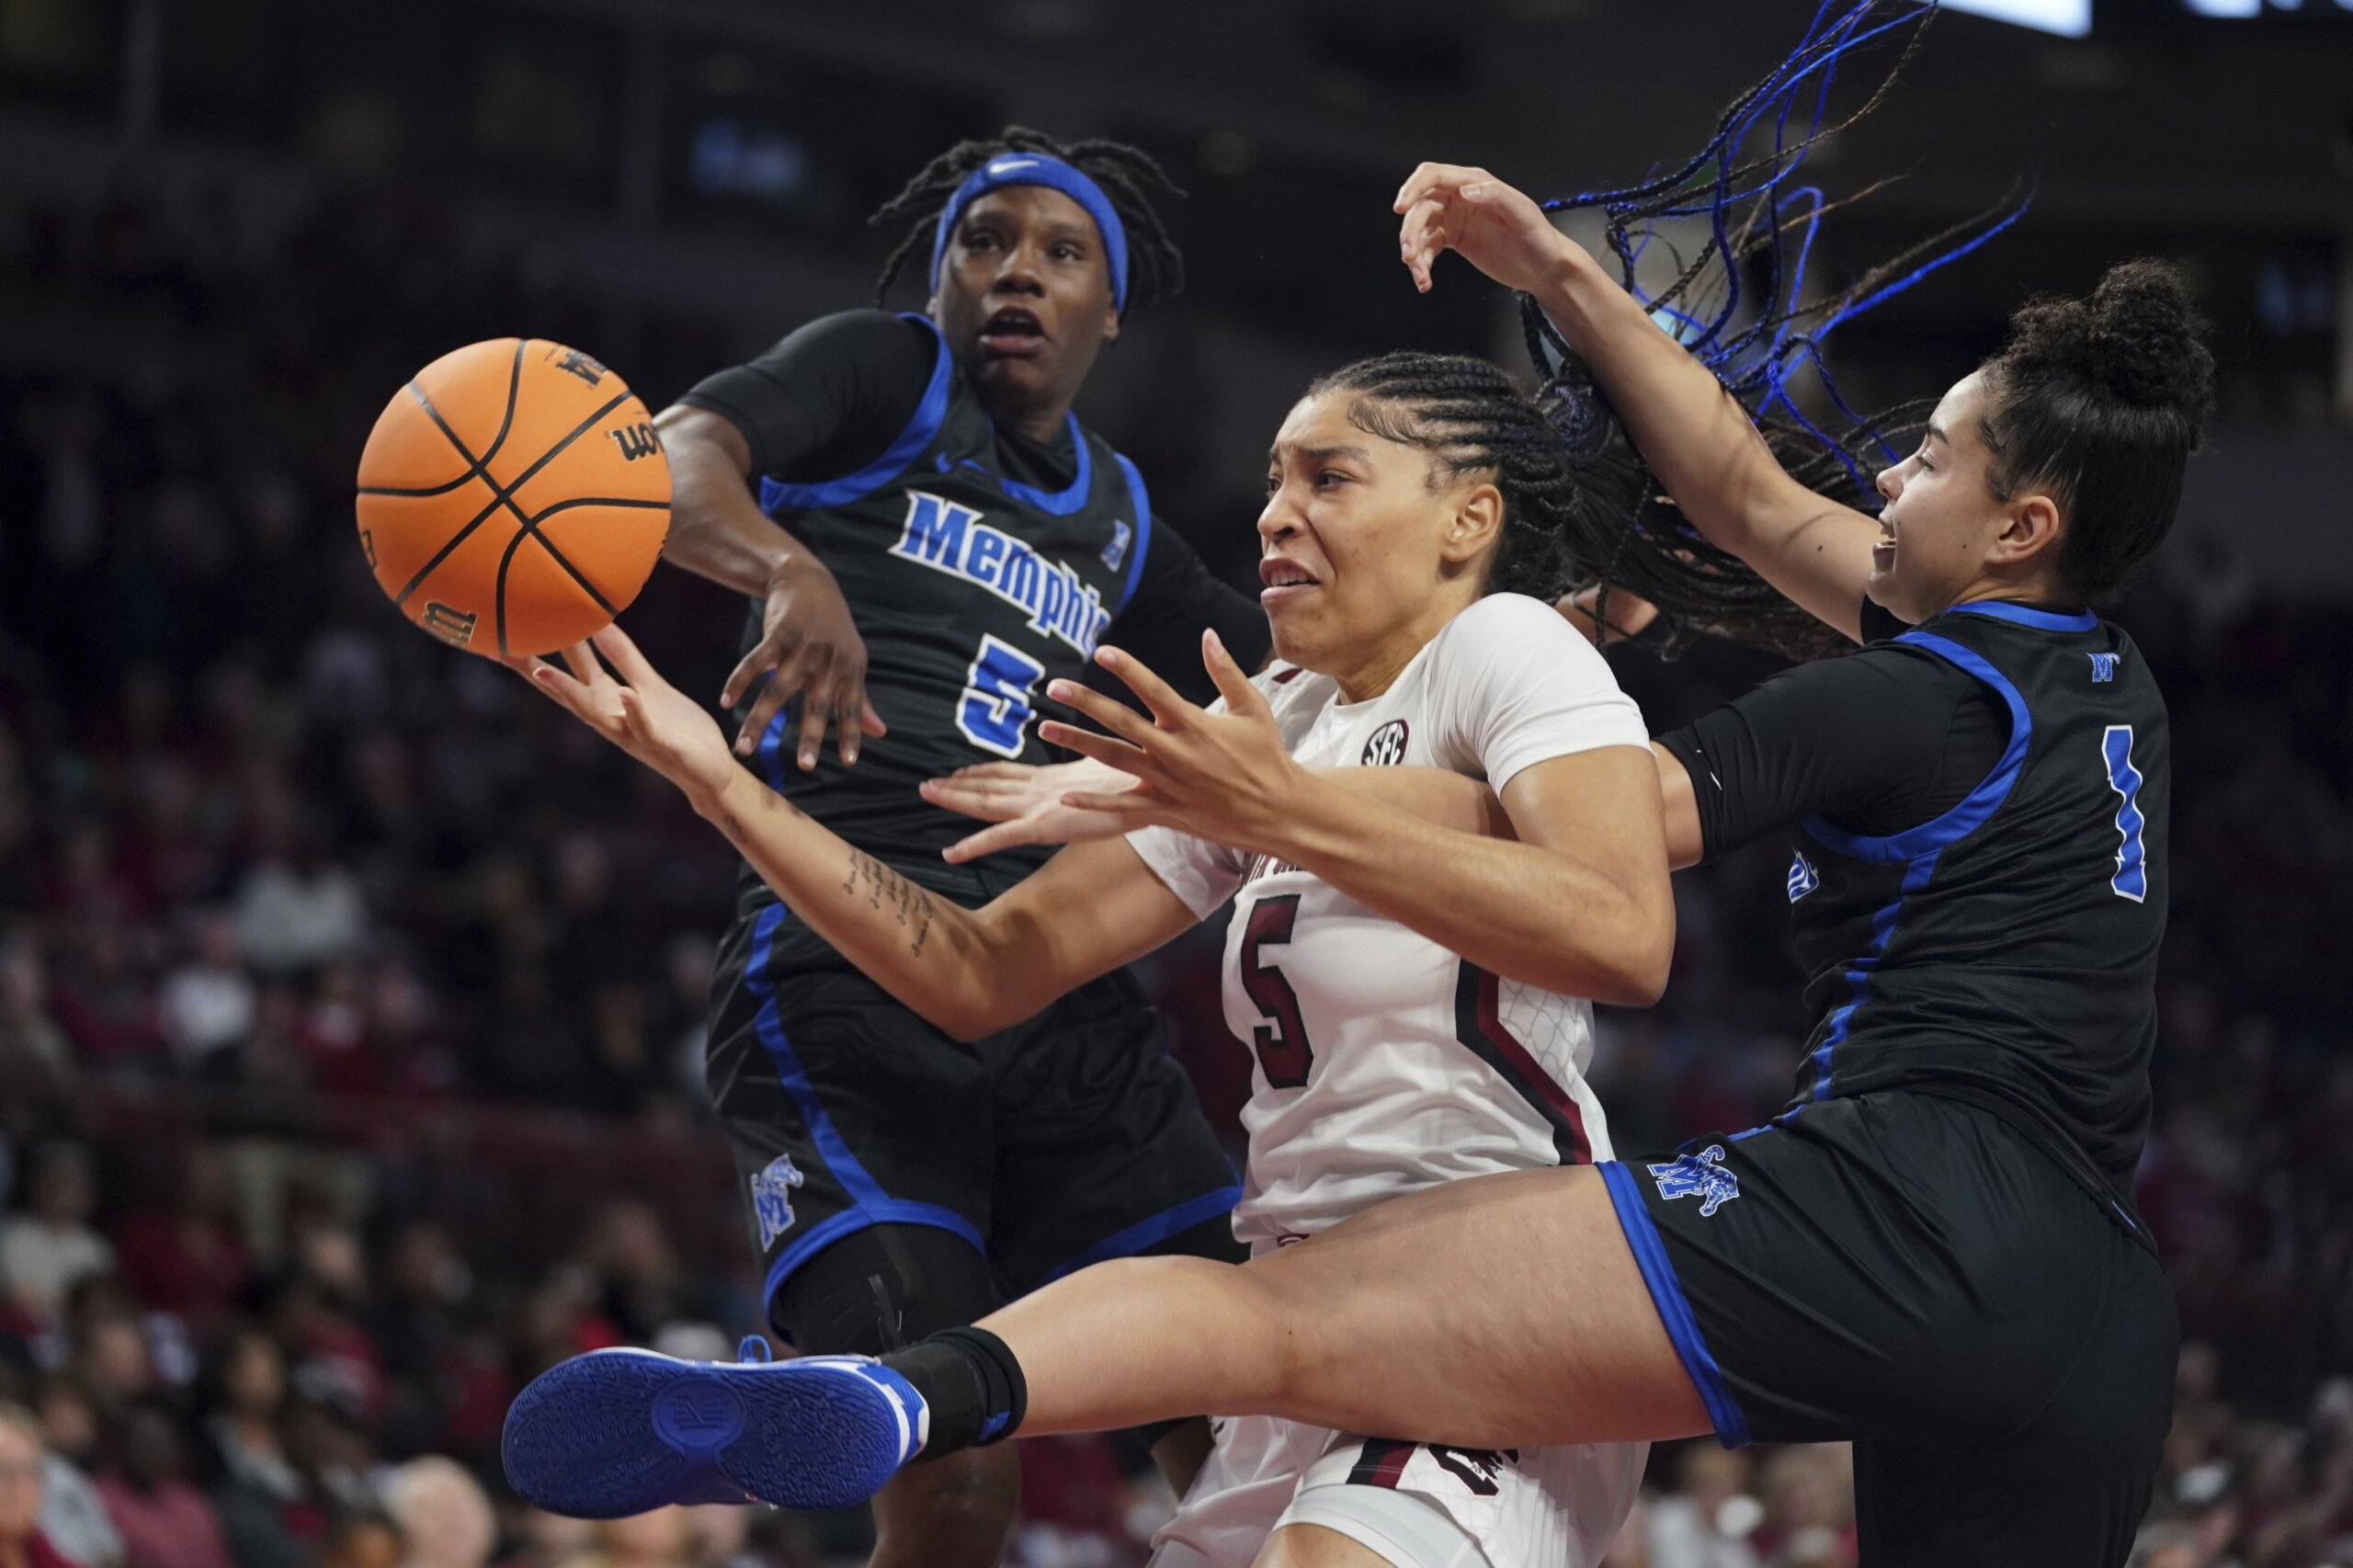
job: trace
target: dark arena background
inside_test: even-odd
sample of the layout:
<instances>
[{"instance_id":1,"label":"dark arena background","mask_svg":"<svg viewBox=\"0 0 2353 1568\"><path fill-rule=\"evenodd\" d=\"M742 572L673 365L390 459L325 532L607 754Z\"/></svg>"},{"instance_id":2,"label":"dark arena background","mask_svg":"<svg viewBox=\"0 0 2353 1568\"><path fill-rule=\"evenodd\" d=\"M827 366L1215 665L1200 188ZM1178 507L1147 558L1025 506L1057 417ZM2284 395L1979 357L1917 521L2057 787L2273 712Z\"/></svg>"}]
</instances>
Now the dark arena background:
<instances>
[{"instance_id":1,"label":"dark arena background","mask_svg":"<svg viewBox=\"0 0 2353 1568\"><path fill-rule=\"evenodd\" d=\"M51 1545L86 1566L860 1563L867 1517L703 1507L595 1528L534 1513L505 1492L496 1438L514 1391L563 1356L624 1342L722 1358L762 1318L743 1200L701 1085L703 1004L736 862L676 795L497 668L423 637L384 602L354 540L352 473L376 413L417 366L476 339L536 335L589 350L657 408L813 316L862 304L897 233L863 221L939 149L1010 123L1140 144L1190 194L1167 214L1189 281L1108 351L1079 411L1150 475L1158 510L1221 574L1253 585L1264 442L1309 379L1356 356L1400 347L1481 352L1524 368L1511 301L1454 259L1422 298L1397 262L1392 194L1422 158L1483 164L1540 197L1620 185L1688 151L1807 25L1807 0L0 0L0 1385L46 1429ZM2007 312L2038 290L2080 293L2129 256L2177 259L2213 324L2221 398L2172 539L2115 612L2158 669L2177 730L2174 891L2142 1208L2161 1241L2186 1329L2174 1431L2139 1557L2153 1568L2299 1568L2353 1560L2353 6L2341 0L1994 0L1946 8L1880 110L1814 154L1833 194L1887 182L1827 224L1813 266L1830 283L2032 187L2014 227L1832 336L1829 359L1858 407L1934 394L1995 347ZM1624 1150L1756 1122L1779 1107L1803 1036L1777 844L1679 877L1680 945L1661 1006L1605 1015L1594 1080ZM1834 1568L1855 1561L1844 1453L1660 1444L1619 1568ZM1142 1454L1108 1438L1024 1443L1024 1503L1006 1561L1043 1568L1137 1564L1169 1501ZM1208 1109L1237 1147L1250 1059L1222 1021L1217 933L1205 930L1143 966ZM712 699L736 658L740 605L683 572L661 569L624 622L683 690ZM1611 655L1655 730L1679 722L1770 670L1764 654L1703 642L1670 663L1638 646ZM27 1562L28 1518L0 1507L0 1563Z\"/></svg>"}]
</instances>

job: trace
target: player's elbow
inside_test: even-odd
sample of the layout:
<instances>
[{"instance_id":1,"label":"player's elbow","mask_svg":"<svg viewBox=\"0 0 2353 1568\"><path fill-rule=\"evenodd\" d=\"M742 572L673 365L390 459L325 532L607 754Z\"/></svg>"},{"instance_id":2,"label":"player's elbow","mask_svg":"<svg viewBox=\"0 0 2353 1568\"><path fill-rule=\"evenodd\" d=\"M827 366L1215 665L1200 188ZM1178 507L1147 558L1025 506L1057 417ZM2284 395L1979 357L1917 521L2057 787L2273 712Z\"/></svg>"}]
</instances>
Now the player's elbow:
<instances>
[{"instance_id":1,"label":"player's elbow","mask_svg":"<svg viewBox=\"0 0 2353 1568\"><path fill-rule=\"evenodd\" d=\"M1675 936L1674 912L1671 897L1647 902L1619 927L1620 940L1611 953L1601 987L1590 992L1593 1000L1620 1006L1644 1008L1654 1006L1665 994L1671 968Z\"/></svg>"},{"instance_id":2,"label":"player's elbow","mask_svg":"<svg viewBox=\"0 0 2353 1568\"><path fill-rule=\"evenodd\" d=\"M1043 1001L1033 1005L1009 988L979 985L970 994L941 998L915 1009L933 1026L961 1044L973 1045L1020 1022L1043 1008Z\"/></svg>"},{"instance_id":3,"label":"player's elbow","mask_svg":"<svg viewBox=\"0 0 2353 1568\"><path fill-rule=\"evenodd\" d=\"M972 1045L1008 1026L1012 1020L1001 1018L984 1001L919 1009L928 1022L960 1044Z\"/></svg>"}]
</instances>

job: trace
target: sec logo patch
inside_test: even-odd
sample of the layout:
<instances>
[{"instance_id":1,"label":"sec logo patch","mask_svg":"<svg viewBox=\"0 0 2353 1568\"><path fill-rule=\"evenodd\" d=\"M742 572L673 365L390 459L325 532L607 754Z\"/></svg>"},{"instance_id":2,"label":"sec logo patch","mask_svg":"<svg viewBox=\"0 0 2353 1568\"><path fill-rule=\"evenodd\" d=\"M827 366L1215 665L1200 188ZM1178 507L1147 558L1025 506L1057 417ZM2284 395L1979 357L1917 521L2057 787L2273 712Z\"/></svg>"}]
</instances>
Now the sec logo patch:
<instances>
[{"instance_id":1,"label":"sec logo patch","mask_svg":"<svg viewBox=\"0 0 2353 1568\"><path fill-rule=\"evenodd\" d=\"M1363 766L1392 766L1403 762L1410 733L1406 722L1400 719L1390 721L1376 729L1367 740L1360 760Z\"/></svg>"}]
</instances>

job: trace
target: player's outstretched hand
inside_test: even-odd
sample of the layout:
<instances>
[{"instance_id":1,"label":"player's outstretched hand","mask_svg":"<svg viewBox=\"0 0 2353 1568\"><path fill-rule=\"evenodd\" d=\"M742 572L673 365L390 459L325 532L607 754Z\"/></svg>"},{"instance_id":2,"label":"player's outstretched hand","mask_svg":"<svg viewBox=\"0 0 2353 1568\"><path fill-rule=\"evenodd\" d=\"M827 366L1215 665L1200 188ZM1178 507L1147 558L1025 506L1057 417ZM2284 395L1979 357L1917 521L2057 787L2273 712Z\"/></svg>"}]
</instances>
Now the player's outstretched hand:
<instances>
[{"instance_id":1,"label":"player's outstretched hand","mask_svg":"<svg viewBox=\"0 0 2353 1568\"><path fill-rule=\"evenodd\" d=\"M831 573L813 559L797 555L770 583L763 609L763 637L743 658L722 688L721 706L730 710L765 678L734 744L737 755L750 756L783 706L799 697L801 701L797 739L798 766L804 771L816 767L829 726L835 733L838 756L846 766L856 763L862 737L885 734L886 727L867 699L864 683L869 656L845 598Z\"/></svg>"},{"instance_id":2,"label":"player's outstretched hand","mask_svg":"<svg viewBox=\"0 0 2353 1568\"><path fill-rule=\"evenodd\" d=\"M1226 701L1226 711L1215 712L1190 704L1141 662L1115 648L1100 649L1095 660L1128 685L1150 711L1150 719L1074 681L1055 681L1047 694L1092 719L1109 733L1106 735L1050 720L1040 725L1040 737L1133 777L1137 785L1121 792L1083 789L1063 794L1063 805L1112 819L1121 832L1146 825L1166 825L1231 846L1255 850L1267 844L1309 775L1289 756L1266 699L1226 651L1213 631L1202 633L1203 664Z\"/></svg>"},{"instance_id":3,"label":"player's outstretched hand","mask_svg":"<svg viewBox=\"0 0 2353 1568\"><path fill-rule=\"evenodd\" d=\"M946 861L960 864L1016 846L1043 844L1067 844L1116 835L1131 825L1111 813L1083 810L1064 803L1068 797L1081 793L1120 793L1137 788L1133 778L1093 760L1039 766L1009 762L977 765L924 783L919 790L929 802L995 825L977 831L942 852Z\"/></svg>"},{"instance_id":4,"label":"player's outstretched hand","mask_svg":"<svg viewBox=\"0 0 2353 1568\"><path fill-rule=\"evenodd\" d=\"M619 626L609 626L562 653L570 675L538 658L506 660L540 690L601 734L697 799L715 795L737 768L722 730L710 712L664 680Z\"/></svg>"},{"instance_id":5,"label":"player's outstretched hand","mask_svg":"<svg viewBox=\"0 0 2353 1568\"><path fill-rule=\"evenodd\" d=\"M1422 293L1432 288L1431 269L1440 253L1451 247L1496 282L1523 290L1536 290L1553 273L1574 243L1558 232L1534 200L1482 168L1425 162L1413 172L1398 193L1392 210L1402 217L1400 235L1401 256Z\"/></svg>"}]
</instances>

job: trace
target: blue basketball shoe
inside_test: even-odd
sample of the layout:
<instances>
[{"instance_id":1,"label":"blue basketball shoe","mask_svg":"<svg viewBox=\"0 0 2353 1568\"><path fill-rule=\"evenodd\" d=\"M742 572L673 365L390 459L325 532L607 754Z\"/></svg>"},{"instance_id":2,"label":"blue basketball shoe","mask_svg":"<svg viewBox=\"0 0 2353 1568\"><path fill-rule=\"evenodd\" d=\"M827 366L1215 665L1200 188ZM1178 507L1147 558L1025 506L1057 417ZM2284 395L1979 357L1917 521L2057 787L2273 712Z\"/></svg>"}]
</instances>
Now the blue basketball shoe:
<instances>
[{"instance_id":1,"label":"blue basketball shoe","mask_svg":"<svg viewBox=\"0 0 2353 1568\"><path fill-rule=\"evenodd\" d=\"M929 1413L914 1388L875 1359L836 1355L769 1362L764 1341L746 1339L744 1360L734 1364L688 1361L638 1349L600 1350L563 1362L532 1381L516 1399L506 1418L502 1447L505 1472L519 1496L554 1513L582 1518L622 1517L672 1504L767 1502L794 1508L837 1508L866 1500L922 1449Z\"/></svg>"}]
</instances>

